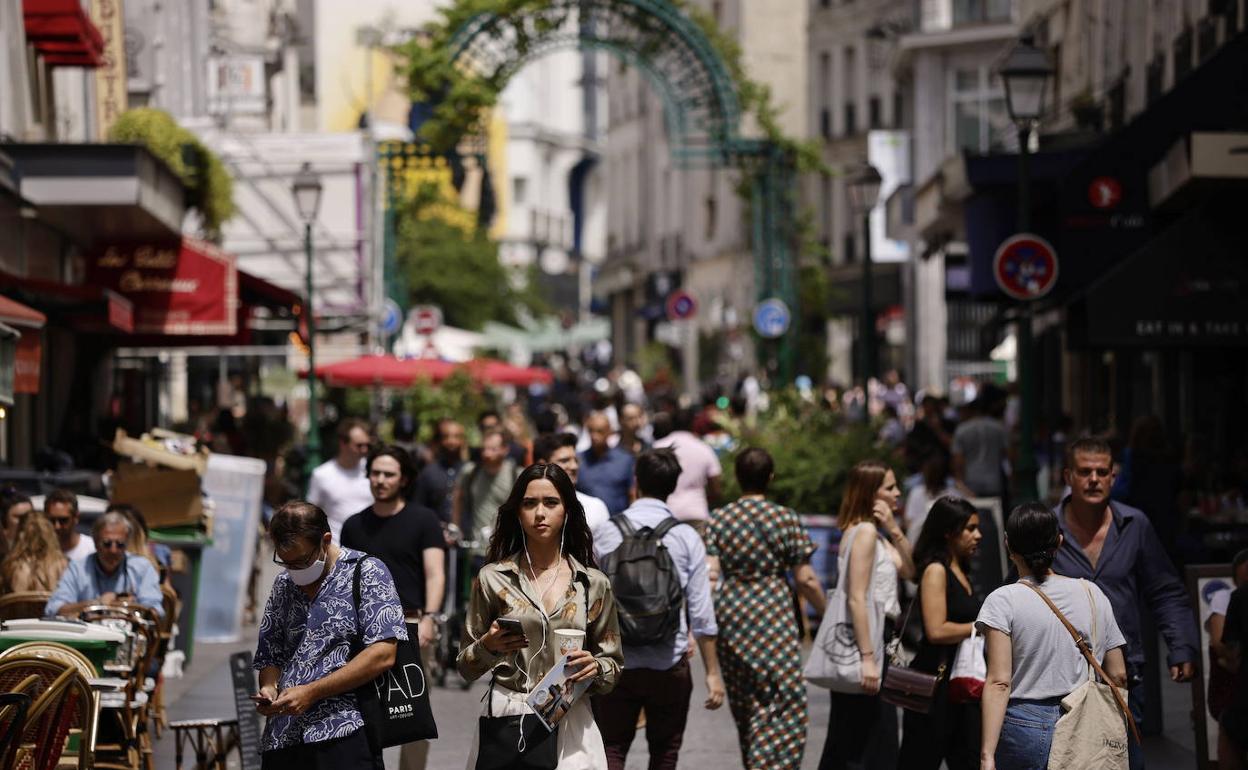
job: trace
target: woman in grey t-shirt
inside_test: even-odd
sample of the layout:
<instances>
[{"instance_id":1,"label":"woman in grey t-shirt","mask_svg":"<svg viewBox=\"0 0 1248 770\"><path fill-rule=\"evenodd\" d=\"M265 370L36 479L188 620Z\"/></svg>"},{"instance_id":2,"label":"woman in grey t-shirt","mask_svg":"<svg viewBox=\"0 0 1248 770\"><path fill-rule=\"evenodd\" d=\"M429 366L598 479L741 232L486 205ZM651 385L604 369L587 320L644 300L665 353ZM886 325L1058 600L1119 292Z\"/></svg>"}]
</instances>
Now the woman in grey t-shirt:
<instances>
[{"instance_id":1,"label":"woman in grey t-shirt","mask_svg":"<svg viewBox=\"0 0 1248 770\"><path fill-rule=\"evenodd\" d=\"M1061 714L1060 700L1088 680L1089 665L1065 627L1043 600L1024 581L1039 587L1085 638L1115 686L1125 687L1126 671L1122 647L1126 644L1105 594L1093 583L1055 575L1050 568L1061 539L1056 513L1039 503L1028 503L1015 508L1006 524L1007 550L1020 576L1019 582L999 588L986 598L975 624L985 635L988 672L982 703L981 770L1038 770L1047 767L1054 726Z\"/></svg>"}]
</instances>

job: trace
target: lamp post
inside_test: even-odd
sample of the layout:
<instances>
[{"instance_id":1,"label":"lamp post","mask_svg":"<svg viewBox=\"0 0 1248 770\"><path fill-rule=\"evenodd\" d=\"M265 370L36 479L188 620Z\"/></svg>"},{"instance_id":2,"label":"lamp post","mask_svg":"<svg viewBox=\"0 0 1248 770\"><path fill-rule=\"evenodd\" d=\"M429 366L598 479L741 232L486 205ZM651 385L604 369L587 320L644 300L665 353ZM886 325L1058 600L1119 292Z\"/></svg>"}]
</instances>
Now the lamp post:
<instances>
[{"instance_id":1,"label":"lamp post","mask_svg":"<svg viewBox=\"0 0 1248 770\"><path fill-rule=\"evenodd\" d=\"M1043 114L1047 86L1055 70L1046 51L1036 46L1032 34L1023 34L1000 63L998 72L1004 83L1008 112L1018 131L1019 151L1017 231L1023 234L1031 229L1030 174L1030 135ZM1020 502L1031 502L1040 498L1036 483L1037 466L1034 449L1034 436L1037 407L1032 328L1032 310L1029 301L1021 305L1017 326L1017 355L1020 390L1020 426L1017 494Z\"/></svg>"},{"instance_id":2,"label":"lamp post","mask_svg":"<svg viewBox=\"0 0 1248 770\"><path fill-rule=\"evenodd\" d=\"M860 330L861 372L864 397L869 398L869 380L875 373L876 360L875 323L873 301L871 237L870 216L878 200L882 181L880 173L874 166L864 162L861 166L849 173L846 182L852 211L861 218L863 229L863 246L861 288L862 292L862 302Z\"/></svg>"},{"instance_id":3,"label":"lamp post","mask_svg":"<svg viewBox=\"0 0 1248 770\"><path fill-rule=\"evenodd\" d=\"M319 422L316 393L317 380L315 366L315 332L313 285L313 252L312 229L318 213L323 188L318 174L312 170L310 163L304 162L293 180L291 188L296 210L304 225L305 275L305 298L304 309L308 338L308 375L307 380L309 392L308 402L309 420L306 466L308 478L320 462L320 445Z\"/></svg>"}]
</instances>

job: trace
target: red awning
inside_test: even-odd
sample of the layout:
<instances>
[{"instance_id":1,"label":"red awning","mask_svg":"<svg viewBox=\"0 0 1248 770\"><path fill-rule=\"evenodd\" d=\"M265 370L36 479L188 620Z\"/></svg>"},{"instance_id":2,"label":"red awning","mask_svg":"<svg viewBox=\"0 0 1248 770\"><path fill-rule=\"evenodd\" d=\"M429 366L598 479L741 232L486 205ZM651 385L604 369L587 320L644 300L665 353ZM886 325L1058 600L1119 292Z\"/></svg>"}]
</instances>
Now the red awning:
<instances>
[{"instance_id":1,"label":"red awning","mask_svg":"<svg viewBox=\"0 0 1248 770\"><path fill-rule=\"evenodd\" d=\"M475 380L483 384L526 386L537 383L550 383L553 379L549 370L533 367L519 367L491 359L477 359L461 364L432 359L399 359L391 355L367 355L355 359L317 366L317 374L329 387L366 387L371 386L408 387L421 380L439 384L457 370L463 369ZM306 371L301 375L307 377Z\"/></svg>"},{"instance_id":2,"label":"red awning","mask_svg":"<svg viewBox=\"0 0 1248 770\"><path fill-rule=\"evenodd\" d=\"M134 331L134 306L129 300L115 292L97 285L71 285L45 279L17 276L0 271L0 290L50 314L57 323L86 332L118 330L128 333Z\"/></svg>"},{"instance_id":3,"label":"red awning","mask_svg":"<svg viewBox=\"0 0 1248 770\"><path fill-rule=\"evenodd\" d=\"M23 0L24 23L27 40L46 61L51 66L100 67L104 51L103 36L84 10L79 0Z\"/></svg>"},{"instance_id":4,"label":"red awning","mask_svg":"<svg viewBox=\"0 0 1248 770\"><path fill-rule=\"evenodd\" d=\"M391 355L367 355L359 358L316 367L317 374L329 387L365 387L369 386L408 387L423 379L432 382L440 382L448 377L455 368L454 364L434 359L399 359Z\"/></svg>"},{"instance_id":5,"label":"red awning","mask_svg":"<svg viewBox=\"0 0 1248 770\"><path fill-rule=\"evenodd\" d=\"M241 298L245 304L298 313L302 305L302 296L242 270L238 270L238 277L239 287Z\"/></svg>"},{"instance_id":6,"label":"red awning","mask_svg":"<svg viewBox=\"0 0 1248 770\"><path fill-rule=\"evenodd\" d=\"M16 326L35 329L41 329L46 323L46 315L34 309L6 297L0 295L0 321Z\"/></svg>"},{"instance_id":7,"label":"red awning","mask_svg":"<svg viewBox=\"0 0 1248 770\"><path fill-rule=\"evenodd\" d=\"M184 236L180 243L111 246L88 261L88 279L94 283L114 290L132 301L135 307L134 332L142 334L200 336L234 336L238 331L239 281L234 257L221 251L211 244Z\"/></svg>"}]
</instances>

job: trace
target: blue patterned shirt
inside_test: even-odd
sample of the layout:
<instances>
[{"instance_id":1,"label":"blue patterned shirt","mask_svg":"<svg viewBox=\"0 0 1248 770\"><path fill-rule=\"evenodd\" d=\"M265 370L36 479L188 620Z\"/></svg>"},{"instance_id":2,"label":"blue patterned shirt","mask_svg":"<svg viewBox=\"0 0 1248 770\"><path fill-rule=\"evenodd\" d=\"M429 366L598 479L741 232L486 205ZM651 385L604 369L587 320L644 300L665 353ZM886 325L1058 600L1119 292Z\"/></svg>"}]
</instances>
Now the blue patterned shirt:
<instances>
[{"instance_id":1,"label":"blue patterned shirt","mask_svg":"<svg viewBox=\"0 0 1248 770\"><path fill-rule=\"evenodd\" d=\"M391 575L381 561L354 549L340 548L340 556L321 585L315 598L311 600L283 571L276 579L260 625L259 639L253 665L258 670L271 666L281 669L278 690L316 682L343 667L350 659L352 642L363 628L363 646L390 639L407 640L403 613ZM273 716L267 720L261 750L270 751L304 743L313 743L345 737L364 725L352 691L323 699L299 716ZM353 575L357 562L362 559L359 619L353 601Z\"/></svg>"}]
</instances>

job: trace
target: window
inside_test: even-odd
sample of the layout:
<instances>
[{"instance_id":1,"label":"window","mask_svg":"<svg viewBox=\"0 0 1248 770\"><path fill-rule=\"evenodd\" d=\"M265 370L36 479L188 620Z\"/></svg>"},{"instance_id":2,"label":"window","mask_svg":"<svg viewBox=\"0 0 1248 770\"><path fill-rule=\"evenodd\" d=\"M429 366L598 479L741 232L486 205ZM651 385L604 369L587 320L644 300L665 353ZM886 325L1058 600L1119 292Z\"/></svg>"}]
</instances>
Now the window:
<instances>
[{"instance_id":1,"label":"window","mask_svg":"<svg viewBox=\"0 0 1248 770\"><path fill-rule=\"evenodd\" d=\"M843 251L844 257L843 264L850 264L856 262L856 240L853 231L845 233L843 242L844 244Z\"/></svg>"},{"instance_id":2,"label":"window","mask_svg":"<svg viewBox=\"0 0 1248 770\"><path fill-rule=\"evenodd\" d=\"M956 26L968 24L1009 22L1013 20L1012 0L953 0L953 24Z\"/></svg>"},{"instance_id":3,"label":"window","mask_svg":"<svg viewBox=\"0 0 1248 770\"><path fill-rule=\"evenodd\" d=\"M844 131L845 135L852 135L857 132L856 119L856 105L851 101L847 101L844 106Z\"/></svg>"},{"instance_id":4,"label":"window","mask_svg":"<svg viewBox=\"0 0 1248 770\"><path fill-rule=\"evenodd\" d=\"M513 205L523 205L526 203L527 189L527 178L518 176L512 179L512 199Z\"/></svg>"},{"instance_id":5,"label":"window","mask_svg":"<svg viewBox=\"0 0 1248 770\"><path fill-rule=\"evenodd\" d=\"M817 86L819 90L817 100L817 104L822 107L827 107L831 100L832 86L832 67L831 54L826 51L820 53Z\"/></svg>"},{"instance_id":6,"label":"window","mask_svg":"<svg viewBox=\"0 0 1248 770\"><path fill-rule=\"evenodd\" d=\"M830 174L824 172L820 177L819 209L820 223L820 233L825 243L830 242L833 226L833 208L834 204L832 178Z\"/></svg>"},{"instance_id":7,"label":"window","mask_svg":"<svg viewBox=\"0 0 1248 770\"><path fill-rule=\"evenodd\" d=\"M892 126L897 129L904 127L904 100L901 91L895 91L893 95L893 103Z\"/></svg>"},{"instance_id":8,"label":"window","mask_svg":"<svg viewBox=\"0 0 1248 770\"><path fill-rule=\"evenodd\" d=\"M881 101L879 95L875 95L869 98L869 129L878 129L883 127Z\"/></svg>"},{"instance_id":9,"label":"window","mask_svg":"<svg viewBox=\"0 0 1248 770\"><path fill-rule=\"evenodd\" d=\"M843 52L843 66L841 72L842 85L841 94L844 101L842 108L844 119L842 130L842 135L853 135L857 129L856 123L855 106L856 96L858 92L855 74L855 49L851 47L846 47Z\"/></svg>"},{"instance_id":10,"label":"window","mask_svg":"<svg viewBox=\"0 0 1248 770\"><path fill-rule=\"evenodd\" d=\"M979 154L1001 147L1003 139L1009 135L1009 121L1002 84L997 76L989 70L988 65L975 68L958 68L951 74L947 142L950 152L966 151Z\"/></svg>"},{"instance_id":11,"label":"window","mask_svg":"<svg viewBox=\"0 0 1248 770\"><path fill-rule=\"evenodd\" d=\"M831 139L832 135L831 120L831 112L826 108L820 109L820 136L826 140Z\"/></svg>"}]
</instances>

